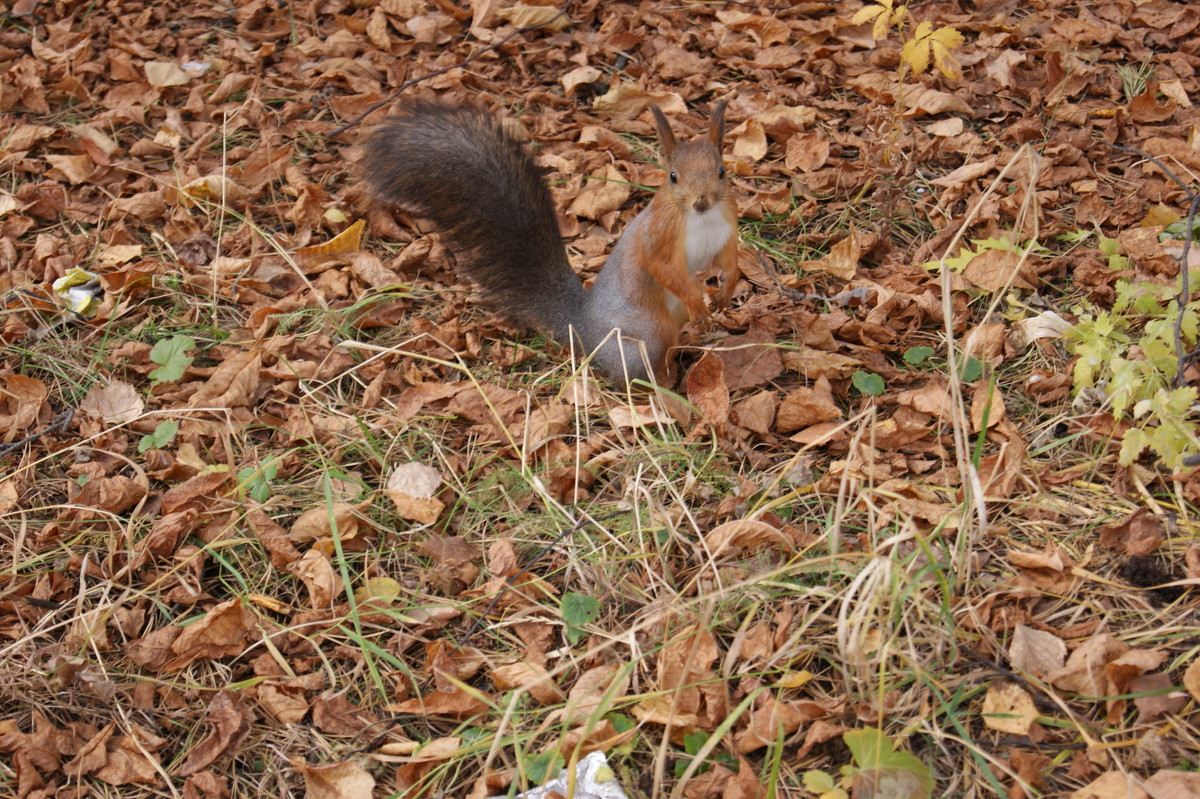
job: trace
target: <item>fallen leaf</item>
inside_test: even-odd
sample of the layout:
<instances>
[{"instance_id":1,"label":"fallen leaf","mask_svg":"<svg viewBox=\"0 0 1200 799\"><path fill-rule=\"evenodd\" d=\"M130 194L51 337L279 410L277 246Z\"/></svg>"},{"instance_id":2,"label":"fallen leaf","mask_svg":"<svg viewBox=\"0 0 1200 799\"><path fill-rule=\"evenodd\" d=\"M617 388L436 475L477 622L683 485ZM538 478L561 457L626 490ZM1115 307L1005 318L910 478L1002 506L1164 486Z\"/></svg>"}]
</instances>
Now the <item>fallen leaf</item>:
<instances>
[{"instance_id":1,"label":"fallen leaf","mask_svg":"<svg viewBox=\"0 0 1200 799\"><path fill-rule=\"evenodd\" d=\"M985 724L988 728L1016 735L1028 736L1031 726L1039 715L1032 698L1025 690L1015 683L1006 681L992 684L986 692L981 713Z\"/></svg>"},{"instance_id":2,"label":"fallen leaf","mask_svg":"<svg viewBox=\"0 0 1200 799\"><path fill-rule=\"evenodd\" d=\"M1008 652L1010 661L1013 667L1040 679L1052 672L1063 667L1067 654L1067 647L1064 641L1053 633L1018 624L1014 629L1012 641Z\"/></svg>"},{"instance_id":3,"label":"fallen leaf","mask_svg":"<svg viewBox=\"0 0 1200 799\"><path fill-rule=\"evenodd\" d=\"M188 776L204 770L221 758L235 754L250 733L254 717L244 697L233 691L220 691L214 696L209 704L205 722L210 727L208 735L189 751L187 759L179 772L180 776Z\"/></svg>"},{"instance_id":4,"label":"fallen leaf","mask_svg":"<svg viewBox=\"0 0 1200 799\"><path fill-rule=\"evenodd\" d=\"M291 760L293 765L304 777L306 789L306 799L372 799L376 783L371 774L356 761L352 760L310 766L303 758L296 757Z\"/></svg>"}]
</instances>

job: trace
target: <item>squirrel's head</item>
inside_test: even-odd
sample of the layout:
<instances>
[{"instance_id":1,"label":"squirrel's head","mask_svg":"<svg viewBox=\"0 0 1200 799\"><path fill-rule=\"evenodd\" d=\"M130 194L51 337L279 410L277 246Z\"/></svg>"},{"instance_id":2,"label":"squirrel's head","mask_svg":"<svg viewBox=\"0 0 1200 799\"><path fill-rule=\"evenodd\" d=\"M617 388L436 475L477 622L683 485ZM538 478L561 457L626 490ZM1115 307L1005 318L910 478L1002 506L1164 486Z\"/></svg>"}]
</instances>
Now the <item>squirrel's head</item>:
<instances>
[{"instance_id":1,"label":"squirrel's head","mask_svg":"<svg viewBox=\"0 0 1200 799\"><path fill-rule=\"evenodd\" d=\"M724 133L724 118L727 101L722 99L714 110L707 133L691 142L680 142L675 136L664 114L658 106L651 107L658 133L664 168L667 172L667 180L660 191L665 191L682 210L703 214L727 198L728 186L721 145Z\"/></svg>"}]
</instances>

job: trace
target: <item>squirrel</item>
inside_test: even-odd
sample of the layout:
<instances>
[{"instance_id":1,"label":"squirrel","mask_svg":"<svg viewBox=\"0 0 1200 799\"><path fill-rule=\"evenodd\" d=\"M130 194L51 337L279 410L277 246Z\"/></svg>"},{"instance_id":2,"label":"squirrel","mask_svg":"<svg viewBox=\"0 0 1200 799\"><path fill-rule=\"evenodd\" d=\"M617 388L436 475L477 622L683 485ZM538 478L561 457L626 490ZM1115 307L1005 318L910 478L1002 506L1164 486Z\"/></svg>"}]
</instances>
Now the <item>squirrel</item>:
<instances>
[{"instance_id":1,"label":"squirrel","mask_svg":"<svg viewBox=\"0 0 1200 799\"><path fill-rule=\"evenodd\" d=\"M461 270L478 285L487 301L516 322L548 332L565 345L573 339L607 377L622 385L653 379L661 385L673 385L675 372L672 356L686 322L701 323L711 318L699 274L714 265L724 278L713 303L721 309L729 303L738 276L736 206L730 192L721 150L726 100L715 106L706 135L692 142L678 142L661 108L651 107L668 180L622 234L589 290L570 268L549 189L529 149L488 112L473 106L424 101L408 104L399 115L388 118L367 138L362 168L373 197L430 220L457 257Z\"/></svg>"}]
</instances>

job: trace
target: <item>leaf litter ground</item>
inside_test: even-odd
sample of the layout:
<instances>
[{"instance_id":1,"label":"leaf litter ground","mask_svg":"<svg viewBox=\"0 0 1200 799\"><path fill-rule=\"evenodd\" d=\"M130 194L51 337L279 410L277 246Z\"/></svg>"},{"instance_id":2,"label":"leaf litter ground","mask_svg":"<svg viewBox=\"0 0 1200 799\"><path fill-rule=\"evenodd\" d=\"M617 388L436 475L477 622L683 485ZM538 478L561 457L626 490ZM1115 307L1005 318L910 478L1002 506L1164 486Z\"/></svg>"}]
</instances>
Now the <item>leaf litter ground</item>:
<instances>
[{"instance_id":1,"label":"leaf litter ground","mask_svg":"<svg viewBox=\"0 0 1200 799\"><path fill-rule=\"evenodd\" d=\"M1163 208L1185 213L1186 195L1161 169L1195 175L1200 12L1184 3L943 3L914 9L915 19L962 33L957 76L902 74L902 45L851 21L861 3L732 4L584 3L564 7L387 0L355 3L16 3L0 26L3 290L0 511L8 561L0 588L0 764L13 796L487 796L534 785L588 751L601 750L631 796L924 796L926 776L944 796L1195 797L1200 693L1195 480L1145 459L1118 464L1122 423L1096 404L1071 401L1071 357L1058 334L1030 322L1112 303L1121 277L1171 282L1179 260L1160 240ZM406 81L428 76L402 96L470 98L502 108L526 129L551 182L575 267L591 275L661 175L654 166L650 102L696 133L713 98L730 96L729 160L742 215L742 285L714 331L692 331L679 392L625 396L575 370L567 352L482 310L436 238L381 210L367 212L353 166L364 125L333 133ZM79 266L97 275L103 293L87 319L63 311L50 285ZM1115 270L1099 234L1119 242L1124 268Z\"/></svg>"}]
</instances>

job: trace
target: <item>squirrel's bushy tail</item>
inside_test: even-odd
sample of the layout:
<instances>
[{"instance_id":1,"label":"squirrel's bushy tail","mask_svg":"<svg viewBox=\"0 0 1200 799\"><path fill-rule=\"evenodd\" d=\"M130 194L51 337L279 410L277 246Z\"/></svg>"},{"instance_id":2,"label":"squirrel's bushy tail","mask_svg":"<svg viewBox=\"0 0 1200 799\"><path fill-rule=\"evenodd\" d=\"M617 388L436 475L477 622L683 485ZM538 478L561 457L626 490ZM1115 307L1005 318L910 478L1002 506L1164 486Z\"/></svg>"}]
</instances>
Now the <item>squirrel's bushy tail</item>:
<instances>
[{"instance_id":1,"label":"squirrel's bushy tail","mask_svg":"<svg viewBox=\"0 0 1200 799\"><path fill-rule=\"evenodd\" d=\"M588 294L569 266L550 192L527 147L483 109L412 102L402 115L389 118L367 138L363 171L375 197L432 221L456 256L463 271L483 288L490 302L517 321L552 333L566 343L571 322L579 323Z\"/></svg>"}]
</instances>

